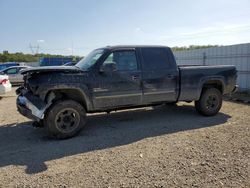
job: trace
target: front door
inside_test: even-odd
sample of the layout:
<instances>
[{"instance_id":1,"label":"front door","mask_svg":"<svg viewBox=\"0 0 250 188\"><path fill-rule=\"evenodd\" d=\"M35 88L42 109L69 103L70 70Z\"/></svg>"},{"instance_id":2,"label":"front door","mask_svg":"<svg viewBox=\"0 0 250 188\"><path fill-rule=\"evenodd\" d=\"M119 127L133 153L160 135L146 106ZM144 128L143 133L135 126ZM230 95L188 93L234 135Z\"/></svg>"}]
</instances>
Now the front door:
<instances>
[{"instance_id":1,"label":"front door","mask_svg":"<svg viewBox=\"0 0 250 188\"><path fill-rule=\"evenodd\" d=\"M131 49L132 50L120 50L111 52L101 66L111 63L116 65L116 70L112 71L102 72L98 73L92 89L93 89L93 102L96 109L108 108L125 107L132 106L140 104L142 99L141 76L141 72L138 65L136 51Z\"/></svg>"},{"instance_id":2,"label":"front door","mask_svg":"<svg viewBox=\"0 0 250 188\"><path fill-rule=\"evenodd\" d=\"M15 67L7 69L4 73L8 75L9 77L10 82L12 83L16 83L17 81L17 75L18 69Z\"/></svg>"}]
</instances>

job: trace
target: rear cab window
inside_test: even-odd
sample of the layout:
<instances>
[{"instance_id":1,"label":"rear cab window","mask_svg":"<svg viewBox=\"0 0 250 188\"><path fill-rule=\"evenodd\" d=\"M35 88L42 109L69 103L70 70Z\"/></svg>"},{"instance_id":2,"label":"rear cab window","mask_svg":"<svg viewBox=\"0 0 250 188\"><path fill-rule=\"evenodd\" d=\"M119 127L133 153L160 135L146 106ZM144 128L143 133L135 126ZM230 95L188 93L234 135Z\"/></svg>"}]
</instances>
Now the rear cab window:
<instances>
[{"instance_id":1,"label":"rear cab window","mask_svg":"<svg viewBox=\"0 0 250 188\"><path fill-rule=\"evenodd\" d=\"M170 49L166 48L162 48L158 47L150 48L141 48L141 53L143 61L142 66L144 71L149 71L160 70L171 69L176 68L176 67L172 53L171 54Z\"/></svg>"}]
</instances>

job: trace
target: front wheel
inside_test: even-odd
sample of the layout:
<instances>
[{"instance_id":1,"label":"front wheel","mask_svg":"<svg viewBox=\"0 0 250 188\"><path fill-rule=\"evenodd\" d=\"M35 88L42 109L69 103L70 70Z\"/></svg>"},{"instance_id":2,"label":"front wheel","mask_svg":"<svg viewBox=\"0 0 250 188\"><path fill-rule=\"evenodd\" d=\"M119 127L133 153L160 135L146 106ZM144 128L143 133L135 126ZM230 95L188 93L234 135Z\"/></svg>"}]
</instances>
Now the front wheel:
<instances>
[{"instance_id":1,"label":"front wheel","mask_svg":"<svg viewBox=\"0 0 250 188\"><path fill-rule=\"evenodd\" d=\"M45 117L44 121L44 125L50 137L61 139L69 138L74 136L83 128L86 123L86 114L85 110L83 106L77 102L72 100L65 100L63 101L58 101L54 104L51 107L48 111Z\"/></svg>"},{"instance_id":2,"label":"front wheel","mask_svg":"<svg viewBox=\"0 0 250 188\"><path fill-rule=\"evenodd\" d=\"M201 114L207 116L212 116L217 114L221 108L222 104L222 94L218 89L214 88L207 88L209 89L204 89L199 100L197 101L195 101L195 106L197 111Z\"/></svg>"}]
</instances>

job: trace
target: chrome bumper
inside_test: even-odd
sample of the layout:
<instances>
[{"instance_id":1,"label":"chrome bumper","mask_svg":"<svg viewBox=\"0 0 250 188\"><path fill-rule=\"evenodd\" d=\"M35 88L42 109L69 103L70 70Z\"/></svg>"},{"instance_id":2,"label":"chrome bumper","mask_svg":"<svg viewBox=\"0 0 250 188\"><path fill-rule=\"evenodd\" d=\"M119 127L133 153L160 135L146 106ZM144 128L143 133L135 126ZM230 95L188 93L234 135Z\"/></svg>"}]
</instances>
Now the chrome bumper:
<instances>
[{"instance_id":1,"label":"chrome bumper","mask_svg":"<svg viewBox=\"0 0 250 188\"><path fill-rule=\"evenodd\" d=\"M39 97L34 95L27 90L27 89L23 87L19 87L16 91L16 93L18 96L16 102L17 108L20 113L24 116L34 120L39 120L43 119L47 109L49 108L52 103L53 99L55 98L55 94L53 93L50 94L48 98L46 103L40 98Z\"/></svg>"},{"instance_id":2,"label":"chrome bumper","mask_svg":"<svg viewBox=\"0 0 250 188\"><path fill-rule=\"evenodd\" d=\"M18 96L17 99L17 107L19 112L23 115L31 119L43 119L44 117L44 113L46 109L46 105L45 105L40 109L36 106L29 100L24 96Z\"/></svg>"}]
</instances>

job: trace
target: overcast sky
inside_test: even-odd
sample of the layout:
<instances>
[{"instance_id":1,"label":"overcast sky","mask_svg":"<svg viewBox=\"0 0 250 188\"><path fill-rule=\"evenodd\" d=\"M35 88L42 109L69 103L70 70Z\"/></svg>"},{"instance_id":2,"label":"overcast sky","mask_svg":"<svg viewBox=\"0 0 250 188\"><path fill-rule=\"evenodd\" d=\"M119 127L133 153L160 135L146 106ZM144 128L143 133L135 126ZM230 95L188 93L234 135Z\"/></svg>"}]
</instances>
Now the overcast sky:
<instances>
[{"instance_id":1,"label":"overcast sky","mask_svg":"<svg viewBox=\"0 0 250 188\"><path fill-rule=\"evenodd\" d=\"M102 47L107 45L128 44L151 44L173 46L202 45L213 44L226 45L250 42L250 0L177 0L105 0L55 0L0 0L0 51L7 50L11 52L18 52L31 53L29 46L30 44L34 46L39 44L40 48L40 52L56 54L75 55L85 55L94 48Z\"/></svg>"}]
</instances>

